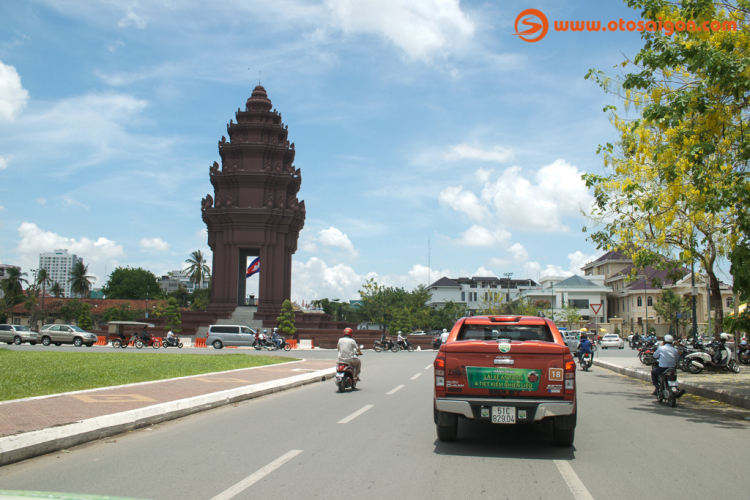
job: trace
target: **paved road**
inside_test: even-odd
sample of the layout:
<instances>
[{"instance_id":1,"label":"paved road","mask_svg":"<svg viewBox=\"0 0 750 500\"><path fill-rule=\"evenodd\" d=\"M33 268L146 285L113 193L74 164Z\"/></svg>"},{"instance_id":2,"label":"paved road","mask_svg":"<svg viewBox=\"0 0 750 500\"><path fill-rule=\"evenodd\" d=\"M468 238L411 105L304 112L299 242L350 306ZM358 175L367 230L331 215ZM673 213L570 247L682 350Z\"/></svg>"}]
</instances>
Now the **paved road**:
<instances>
[{"instance_id":1,"label":"paved road","mask_svg":"<svg viewBox=\"0 0 750 500\"><path fill-rule=\"evenodd\" d=\"M157 499L342 498L556 498L620 498L653 497L658 490L658 498L743 497L747 452L740 444L748 442L749 422L686 403L675 409L653 402L648 385L599 369L579 375L579 419L575 447L564 450L551 445L551 433L543 429L495 426L461 421L457 443L437 442L432 417L432 352L366 354L360 391L338 395L332 382L321 383L200 414L0 469L0 488L48 490Z\"/></svg>"}]
</instances>

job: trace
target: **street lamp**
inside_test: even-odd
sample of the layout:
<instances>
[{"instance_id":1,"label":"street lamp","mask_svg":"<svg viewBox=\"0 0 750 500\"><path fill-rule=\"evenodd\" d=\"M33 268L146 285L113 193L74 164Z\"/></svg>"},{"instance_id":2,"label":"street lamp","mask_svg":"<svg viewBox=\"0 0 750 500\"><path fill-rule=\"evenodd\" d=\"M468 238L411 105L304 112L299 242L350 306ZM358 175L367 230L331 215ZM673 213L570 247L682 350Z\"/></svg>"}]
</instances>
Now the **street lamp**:
<instances>
[{"instance_id":1,"label":"street lamp","mask_svg":"<svg viewBox=\"0 0 750 500\"><path fill-rule=\"evenodd\" d=\"M644 295L645 317L645 335L647 336L649 335L648 328L648 314L647 293L647 280L644 280Z\"/></svg>"},{"instance_id":2,"label":"street lamp","mask_svg":"<svg viewBox=\"0 0 750 500\"><path fill-rule=\"evenodd\" d=\"M148 302L148 292L146 292L146 308L145 315L147 319L149 317Z\"/></svg>"},{"instance_id":3,"label":"street lamp","mask_svg":"<svg viewBox=\"0 0 750 500\"><path fill-rule=\"evenodd\" d=\"M508 296L506 302L509 303L510 303L510 278L512 277L513 273L511 272L507 273L504 273L504 275L508 280Z\"/></svg>"}]
</instances>

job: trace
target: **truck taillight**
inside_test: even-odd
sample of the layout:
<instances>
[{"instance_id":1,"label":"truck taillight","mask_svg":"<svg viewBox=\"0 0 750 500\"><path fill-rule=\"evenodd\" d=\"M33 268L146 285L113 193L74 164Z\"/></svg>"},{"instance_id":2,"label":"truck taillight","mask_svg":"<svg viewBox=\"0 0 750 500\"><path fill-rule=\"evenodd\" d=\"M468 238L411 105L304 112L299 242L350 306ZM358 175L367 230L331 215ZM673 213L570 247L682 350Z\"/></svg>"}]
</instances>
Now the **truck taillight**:
<instances>
[{"instance_id":1,"label":"truck taillight","mask_svg":"<svg viewBox=\"0 0 750 500\"><path fill-rule=\"evenodd\" d=\"M575 374L576 366L575 361L573 361L571 356L571 359L566 359L564 363L564 369L565 373L564 378L564 389L566 394L570 393L574 393L575 389Z\"/></svg>"},{"instance_id":2,"label":"truck taillight","mask_svg":"<svg viewBox=\"0 0 750 500\"><path fill-rule=\"evenodd\" d=\"M445 357L437 357L434 362L435 381L435 385L438 390L444 390L445 384Z\"/></svg>"}]
</instances>

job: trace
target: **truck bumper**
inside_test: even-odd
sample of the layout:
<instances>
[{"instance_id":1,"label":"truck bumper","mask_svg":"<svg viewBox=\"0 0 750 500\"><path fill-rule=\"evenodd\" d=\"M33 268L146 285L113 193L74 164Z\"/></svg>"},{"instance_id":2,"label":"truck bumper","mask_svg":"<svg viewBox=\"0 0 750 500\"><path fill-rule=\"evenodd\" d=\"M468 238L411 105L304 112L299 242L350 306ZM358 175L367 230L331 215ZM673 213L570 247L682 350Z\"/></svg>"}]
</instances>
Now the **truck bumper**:
<instances>
[{"instance_id":1,"label":"truck bumper","mask_svg":"<svg viewBox=\"0 0 750 500\"><path fill-rule=\"evenodd\" d=\"M492 399L473 399L469 400L436 398L435 406L438 411L458 414L470 419L481 420L487 420L487 417L482 416L482 409L489 409L493 406L513 407L524 410L528 417L528 421L540 421L549 417L566 416L573 415L576 411L575 401L553 401L533 399L504 399L500 400Z\"/></svg>"}]
</instances>

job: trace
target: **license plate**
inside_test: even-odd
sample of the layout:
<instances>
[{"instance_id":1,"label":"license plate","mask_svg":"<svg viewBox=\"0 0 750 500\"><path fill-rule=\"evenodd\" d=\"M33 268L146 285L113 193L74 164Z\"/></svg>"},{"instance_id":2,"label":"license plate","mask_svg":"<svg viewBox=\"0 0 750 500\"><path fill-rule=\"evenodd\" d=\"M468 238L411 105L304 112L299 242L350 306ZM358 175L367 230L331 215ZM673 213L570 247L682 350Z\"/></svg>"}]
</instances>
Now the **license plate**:
<instances>
[{"instance_id":1,"label":"license plate","mask_svg":"<svg viewBox=\"0 0 750 500\"><path fill-rule=\"evenodd\" d=\"M671 387L675 387L678 386L678 382L676 381L668 381L668 385Z\"/></svg>"},{"instance_id":2,"label":"license plate","mask_svg":"<svg viewBox=\"0 0 750 500\"><path fill-rule=\"evenodd\" d=\"M515 407L496 407L492 406L492 423L505 424L516 424L516 416Z\"/></svg>"}]
</instances>

